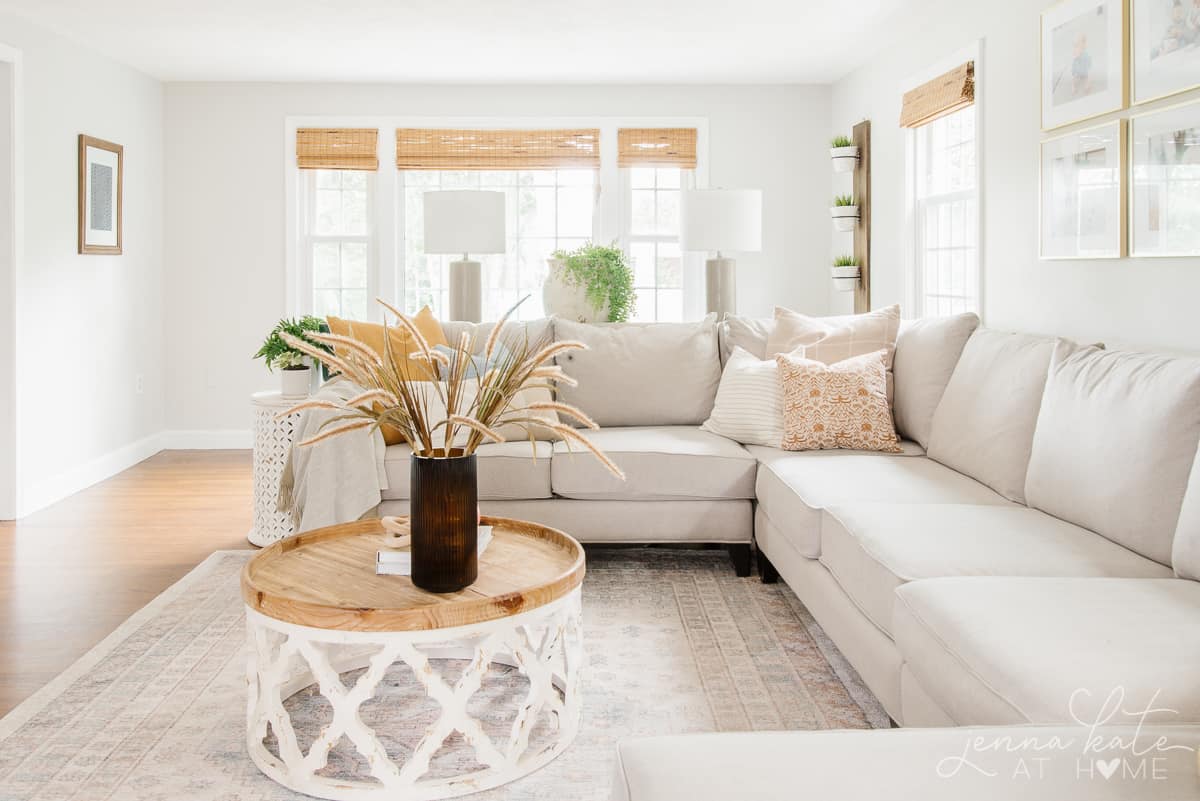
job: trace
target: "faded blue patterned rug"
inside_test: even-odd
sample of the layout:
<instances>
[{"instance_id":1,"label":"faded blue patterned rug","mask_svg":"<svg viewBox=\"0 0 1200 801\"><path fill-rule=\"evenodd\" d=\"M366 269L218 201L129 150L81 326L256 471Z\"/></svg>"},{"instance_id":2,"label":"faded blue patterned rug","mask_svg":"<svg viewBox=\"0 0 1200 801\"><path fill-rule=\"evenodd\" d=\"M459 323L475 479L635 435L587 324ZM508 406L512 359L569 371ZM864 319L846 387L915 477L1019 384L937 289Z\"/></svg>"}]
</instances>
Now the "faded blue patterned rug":
<instances>
[{"instance_id":1,"label":"faded blue patterned rug","mask_svg":"<svg viewBox=\"0 0 1200 801\"><path fill-rule=\"evenodd\" d=\"M718 731L886 727L887 715L785 584L763 585L755 578L737 579L724 552L656 549L592 549L583 594L585 642L590 662L580 734L564 754L540 771L471 799L607 799L612 776L615 742L631 736ZM272 801L302 798L261 775L244 753L246 636L237 575L251 551L224 551L215 554L133 617L71 668L0 721L0 800L159 801ZM420 735L433 715L415 681L398 670L387 677L385 697L374 703L370 724L399 742ZM328 703L310 688L292 697L287 706L303 745L327 723ZM359 756L344 738L331 754L330 773L357 769ZM449 741L437 758L444 769L471 756L462 739ZM492 684L497 704L519 691L519 676L500 673Z\"/></svg>"}]
</instances>

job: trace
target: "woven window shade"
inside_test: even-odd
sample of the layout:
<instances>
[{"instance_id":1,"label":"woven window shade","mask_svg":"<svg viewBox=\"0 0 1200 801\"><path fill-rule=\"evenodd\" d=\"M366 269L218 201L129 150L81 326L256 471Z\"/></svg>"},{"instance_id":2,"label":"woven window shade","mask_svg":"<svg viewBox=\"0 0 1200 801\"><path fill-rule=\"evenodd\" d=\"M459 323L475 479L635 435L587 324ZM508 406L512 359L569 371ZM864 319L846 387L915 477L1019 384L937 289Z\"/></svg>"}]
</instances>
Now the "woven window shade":
<instances>
[{"instance_id":1,"label":"woven window shade","mask_svg":"<svg viewBox=\"0 0 1200 801\"><path fill-rule=\"evenodd\" d=\"M973 104L975 95L974 74L974 62L970 61L904 94L900 122L902 128L913 128L921 126Z\"/></svg>"},{"instance_id":2,"label":"woven window shade","mask_svg":"<svg viewBox=\"0 0 1200 801\"><path fill-rule=\"evenodd\" d=\"M599 170L599 129L494 130L454 129L410 129L396 130L396 156L398 169L441 170L587 169Z\"/></svg>"},{"instance_id":3,"label":"woven window shade","mask_svg":"<svg viewBox=\"0 0 1200 801\"><path fill-rule=\"evenodd\" d=\"M303 128L297 130L296 145L298 168L306 169L378 170L377 146L378 129L331 129Z\"/></svg>"},{"instance_id":4,"label":"woven window shade","mask_svg":"<svg viewBox=\"0 0 1200 801\"><path fill-rule=\"evenodd\" d=\"M646 167L678 167L684 169L695 169L697 162L697 131L693 128L623 128L618 130L618 166L623 168L639 166Z\"/></svg>"}]
</instances>

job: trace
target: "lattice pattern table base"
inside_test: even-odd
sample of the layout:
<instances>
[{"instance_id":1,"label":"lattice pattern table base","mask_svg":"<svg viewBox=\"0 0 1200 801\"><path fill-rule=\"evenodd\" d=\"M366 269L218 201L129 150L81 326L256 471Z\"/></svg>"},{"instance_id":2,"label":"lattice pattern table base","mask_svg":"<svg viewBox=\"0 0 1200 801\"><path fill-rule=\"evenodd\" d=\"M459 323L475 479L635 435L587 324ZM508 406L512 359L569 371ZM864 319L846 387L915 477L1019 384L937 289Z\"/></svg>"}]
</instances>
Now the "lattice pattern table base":
<instances>
[{"instance_id":1,"label":"lattice pattern table base","mask_svg":"<svg viewBox=\"0 0 1200 801\"><path fill-rule=\"evenodd\" d=\"M426 631L364 632L321 629L287 623L246 609L249 641L247 743L251 758L266 775L289 789L327 799L427 800L459 796L502 785L542 767L564 751L577 734L581 710L580 675L584 658L580 625L580 588L556 601L526 613L458 628ZM429 698L436 702L441 712L403 761L388 752L378 733L364 723L359 709L374 696L389 667L403 662ZM504 737L492 737L467 709L493 664L514 666L528 682L528 689L519 699L509 728ZM306 748L300 743L284 701L313 683L329 703L333 718ZM457 731L473 752L476 769L449 776L429 777L431 759ZM363 758L370 776L347 778L322 775L333 747L345 736ZM447 681L439 667L444 660L469 660L460 677ZM365 667L349 687L342 681L342 674ZM548 734L530 742L534 730ZM276 749L267 748L268 732Z\"/></svg>"}]
</instances>

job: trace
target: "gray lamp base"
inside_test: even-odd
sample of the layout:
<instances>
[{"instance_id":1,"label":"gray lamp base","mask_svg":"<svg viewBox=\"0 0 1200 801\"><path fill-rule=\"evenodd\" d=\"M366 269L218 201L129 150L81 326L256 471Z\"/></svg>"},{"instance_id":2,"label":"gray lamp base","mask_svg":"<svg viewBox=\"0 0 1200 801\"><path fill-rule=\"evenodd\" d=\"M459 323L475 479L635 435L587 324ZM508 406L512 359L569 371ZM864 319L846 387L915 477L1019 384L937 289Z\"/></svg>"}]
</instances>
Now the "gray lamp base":
<instances>
[{"instance_id":1,"label":"gray lamp base","mask_svg":"<svg viewBox=\"0 0 1200 801\"><path fill-rule=\"evenodd\" d=\"M479 262L468 260L451 261L449 272L449 318L454 321L481 322L482 314L481 266Z\"/></svg>"},{"instance_id":2,"label":"gray lamp base","mask_svg":"<svg viewBox=\"0 0 1200 801\"><path fill-rule=\"evenodd\" d=\"M718 321L726 315L736 313L736 292L735 259L718 257L706 260L706 296L708 313L716 313Z\"/></svg>"}]
</instances>

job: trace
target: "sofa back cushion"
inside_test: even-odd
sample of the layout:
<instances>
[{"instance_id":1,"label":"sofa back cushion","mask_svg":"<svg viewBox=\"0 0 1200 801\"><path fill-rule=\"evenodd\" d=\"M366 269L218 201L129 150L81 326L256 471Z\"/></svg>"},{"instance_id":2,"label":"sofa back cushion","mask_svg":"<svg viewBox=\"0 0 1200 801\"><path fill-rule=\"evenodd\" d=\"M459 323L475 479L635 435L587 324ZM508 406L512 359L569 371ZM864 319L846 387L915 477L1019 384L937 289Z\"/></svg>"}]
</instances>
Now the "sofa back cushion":
<instances>
[{"instance_id":1,"label":"sofa back cushion","mask_svg":"<svg viewBox=\"0 0 1200 801\"><path fill-rule=\"evenodd\" d=\"M894 361L894 385L893 410L897 433L928 448L933 418L967 341L979 324L979 318L973 312L953 316L928 318L902 322L897 340Z\"/></svg>"},{"instance_id":2,"label":"sofa back cushion","mask_svg":"<svg viewBox=\"0 0 1200 801\"><path fill-rule=\"evenodd\" d=\"M1172 555L1172 564L1178 577L1200 581L1200 449L1199 447L1192 468L1188 488L1185 494L1173 544Z\"/></svg>"},{"instance_id":3,"label":"sofa back cushion","mask_svg":"<svg viewBox=\"0 0 1200 801\"><path fill-rule=\"evenodd\" d=\"M520 342L522 338L527 337L531 345L543 339L550 342L553 338L553 318L548 317L527 321L511 321L506 322L500 336L500 342L514 343ZM443 321L441 325L448 347L457 348L460 335L466 333L473 338L473 352L481 354L496 322L475 323L460 321Z\"/></svg>"},{"instance_id":4,"label":"sofa back cushion","mask_svg":"<svg viewBox=\"0 0 1200 801\"><path fill-rule=\"evenodd\" d=\"M1028 505L1096 532L1144 556L1164 564L1171 563L1171 551L1182 503L1200 439L1200 360L1145 353L1088 348L1072 350L1059 347L1052 358L1034 437L1025 490Z\"/></svg>"},{"instance_id":5,"label":"sofa back cushion","mask_svg":"<svg viewBox=\"0 0 1200 801\"><path fill-rule=\"evenodd\" d=\"M569 352L558 357L558 365L580 384L576 387L559 385L558 398L583 410L601 426L642 426L701 425L711 414L721 374L715 314L698 322L660 323L585 324L558 318L554 322L555 340L575 340L587 345L587 350Z\"/></svg>"},{"instance_id":6,"label":"sofa back cushion","mask_svg":"<svg viewBox=\"0 0 1200 801\"><path fill-rule=\"evenodd\" d=\"M983 483L1013 501L1024 503L1025 480L1035 427L1055 339L979 328L968 340L933 417L927 452L928 456Z\"/></svg>"}]
</instances>

